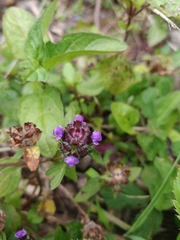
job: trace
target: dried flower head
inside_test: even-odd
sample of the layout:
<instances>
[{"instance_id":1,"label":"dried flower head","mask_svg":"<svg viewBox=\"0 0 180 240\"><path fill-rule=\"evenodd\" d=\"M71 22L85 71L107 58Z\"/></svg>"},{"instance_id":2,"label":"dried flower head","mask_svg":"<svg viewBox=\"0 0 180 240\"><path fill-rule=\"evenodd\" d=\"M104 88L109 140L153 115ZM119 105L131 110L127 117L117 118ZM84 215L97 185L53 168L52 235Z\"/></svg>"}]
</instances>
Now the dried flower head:
<instances>
[{"instance_id":1,"label":"dried flower head","mask_svg":"<svg viewBox=\"0 0 180 240\"><path fill-rule=\"evenodd\" d=\"M35 124L30 122L26 122L25 124L24 122L24 130L26 131L23 131L23 128L20 126L15 126L7 131L7 134L11 137L10 141L12 146L19 147L26 147L35 145L38 140L40 139L42 132L38 127L37 129Z\"/></svg>"}]
</instances>

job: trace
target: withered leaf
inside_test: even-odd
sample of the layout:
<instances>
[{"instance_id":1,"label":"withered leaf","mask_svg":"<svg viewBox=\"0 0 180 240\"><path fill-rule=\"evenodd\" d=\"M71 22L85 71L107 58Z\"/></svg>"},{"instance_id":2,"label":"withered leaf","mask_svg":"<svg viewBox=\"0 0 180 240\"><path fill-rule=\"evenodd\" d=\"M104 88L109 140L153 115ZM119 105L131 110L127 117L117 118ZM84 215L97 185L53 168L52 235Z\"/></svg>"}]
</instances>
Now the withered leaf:
<instances>
[{"instance_id":1,"label":"withered leaf","mask_svg":"<svg viewBox=\"0 0 180 240\"><path fill-rule=\"evenodd\" d=\"M29 147L24 147L24 158L27 165L31 171L35 171L38 167L39 165L39 161L40 151L38 146L36 145Z\"/></svg>"}]
</instances>

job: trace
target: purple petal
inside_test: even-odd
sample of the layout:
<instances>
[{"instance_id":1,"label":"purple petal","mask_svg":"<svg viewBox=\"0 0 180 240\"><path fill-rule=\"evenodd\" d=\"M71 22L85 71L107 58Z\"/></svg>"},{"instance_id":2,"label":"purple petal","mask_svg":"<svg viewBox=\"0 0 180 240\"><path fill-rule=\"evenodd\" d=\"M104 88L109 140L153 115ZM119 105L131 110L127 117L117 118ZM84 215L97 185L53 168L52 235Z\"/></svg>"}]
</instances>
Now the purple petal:
<instances>
[{"instance_id":1,"label":"purple petal","mask_svg":"<svg viewBox=\"0 0 180 240\"><path fill-rule=\"evenodd\" d=\"M63 136L64 132L64 129L60 126L58 126L54 129L53 134L56 138L56 140L60 140Z\"/></svg>"},{"instance_id":2,"label":"purple petal","mask_svg":"<svg viewBox=\"0 0 180 240\"><path fill-rule=\"evenodd\" d=\"M73 167L74 165L79 163L79 161L76 157L72 156L69 156L65 158L64 161L65 162L67 163L69 167Z\"/></svg>"},{"instance_id":3,"label":"purple petal","mask_svg":"<svg viewBox=\"0 0 180 240\"><path fill-rule=\"evenodd\" d=\"M74 120L75 122L77 120L83 122L84 121L84 117L80 115L75 115Z\"/></svg>"},{"instance_id":4,"label":"purple petal","mask_svg":"<svg viewBox=\"0 0 180 240\"><path fill-rule=\"evenodd\" d=\"M99 144L98 141L99 143L102 139L101 131L100 133L98 130L96 130L92 133L91 138L91 139L94 145L98 145Z\"/></svg>"},{"instance_id":5,"label":"purple petal","mask_svg":"<svg viewBox=\"0 0 180 240\"><path fill-rule=\"evenodd\" d=\"M22 229L23 230L19 230L17 233L16 231L15 237L18 238L22 238L27 234L26 230Z\"/></svg>"}]
</instances>

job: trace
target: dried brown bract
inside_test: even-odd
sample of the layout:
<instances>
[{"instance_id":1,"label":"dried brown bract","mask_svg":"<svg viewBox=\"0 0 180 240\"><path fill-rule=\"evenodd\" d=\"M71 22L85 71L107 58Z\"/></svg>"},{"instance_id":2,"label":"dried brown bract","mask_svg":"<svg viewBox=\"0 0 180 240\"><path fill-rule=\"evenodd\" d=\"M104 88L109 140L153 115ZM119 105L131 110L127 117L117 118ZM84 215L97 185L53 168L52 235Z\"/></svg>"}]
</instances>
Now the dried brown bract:
<instances>
[{"instance_id":1,"label":"dried brown bract","mask_svg":"<svg viewBox=\"0 0 180 240\"><path fill-rule=\"evenodd\" d=\"M36 125L30 122L26 122L25 124L24 122L24 130L26 131L23 131L23 128L20 126L15 126L11 128L7 131L7 134L11 137L10 142L12 146L17 147L21 147L19 148L26 147L27 147L35 145L38 140L40 139L42 131L38 128L36 128Z\"/></svg>"},{"instance_id":2,"label":"dried brown bract","mask_svg":"<svg viewBox=\"0 0 180 240\"><path fill-rule=\"evenodd\" d=\"M105 240L104 236L103 235L101 226L96 224L95 222L91 221L90 222L84 225L83 232L83 238L85 238L93 240Z\"/></svg>"}]
</instances>

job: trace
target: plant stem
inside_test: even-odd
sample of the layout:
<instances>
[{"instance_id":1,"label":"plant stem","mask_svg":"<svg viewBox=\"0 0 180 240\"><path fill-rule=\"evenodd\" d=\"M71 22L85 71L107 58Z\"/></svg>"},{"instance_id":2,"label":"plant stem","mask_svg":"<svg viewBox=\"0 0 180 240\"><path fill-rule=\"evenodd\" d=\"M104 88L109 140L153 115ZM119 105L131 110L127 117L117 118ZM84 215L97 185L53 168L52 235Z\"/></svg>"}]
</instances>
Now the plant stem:
<instances>
[{"instance_id":1,"label":"plant stem","mask_svg":"<svg viewBox=\"0 0 180 240\"><path fill-rule=\"evenodd\" d=\"M172 173L178 162L180 158L180 154L179 154L171 168L169 172L161 186L155 196L154 196L152 200L146 208L138 218L129 230L125 235L126 236L133 232L141 226L144 222L150 213L153 209L158 200L163 193L163 192Z\"/></svg>"}]
</instances>

